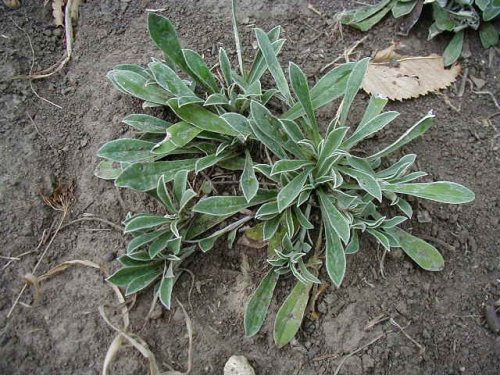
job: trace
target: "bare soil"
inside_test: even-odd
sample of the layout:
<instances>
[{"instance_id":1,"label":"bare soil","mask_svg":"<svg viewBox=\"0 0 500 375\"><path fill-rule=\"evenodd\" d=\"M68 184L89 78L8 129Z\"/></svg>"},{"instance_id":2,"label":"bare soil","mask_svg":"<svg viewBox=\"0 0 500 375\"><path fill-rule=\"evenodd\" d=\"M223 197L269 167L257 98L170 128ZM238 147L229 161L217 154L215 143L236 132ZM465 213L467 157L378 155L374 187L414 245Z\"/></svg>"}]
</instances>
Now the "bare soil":
<instances>
[{"instance_id":1,"label":"bare soil","mask_svg":"<svg viewBox=\"0 0 500 375\"><path fill-rule=\"evenodd\" d=\"M434 179L458 181L474 190L477 198L473 204L458 206L414 202L415 213L432 217L430 224L412 220L412 232L433 239L444 255L447 264L441 273L424 273L398 250L385 257L383 277L379 269L382 252L371 241L364 242L362 251L348 259L348 278L339 290L330 287L318 302L319 320L306 320L295 342L279 351L272 343L272 321L290 283L284 282L263 331L251 340L243 337L244 304L263 273L260 251L239 246L229 251L224 241L209 254L201 255L189 267L195 276L192 293L190 274L183 275L174 292L186 307L193 324L193 374L221 374L225 361L233 354L245 355L259 374L332 374L344 356L383 334L378 341L347 359L340 374L500 374L500 337L485 324L484 306L500 299L499 181L499 110L489 95L475 94L467 83L463 97L458 97L460 81L440 93L388 106L403 113L391 128L369 142L367 147L389 142L432 108L436 116L435 126L422 138L405 149L418 155L419 166ZM59 109L33 95L28 81L7 79L14 75L28 73L32 60L28 34L35 52L35 71L56 62L64 52L64 33L53 26L50 9L40 1L27 1L16 11L0 5L0 216L1 256L13 257L36 248L44 232L60 220L60 213L45 206L38 192L50 192L55 180L75 182L75 197L67 222L89 213L119 224L127 212L147 210L150 203L142 194L117 190L112 184L93 177L100 145L129 131L120 121L126 114L141 110L139 101L119 94L105 78L105 73L118 63L147 63L151 57L162 57L149 40L146 28L146 8L159 9L177 25L184 45L201 52L214 64L219 45L233 51L229 3L216 0L124 1L88 1L81 6L72 60L59 74L32 83L39 95L63 107ZM100 304L117 305L116 298L97 270L81 267L73 268L44 283L41 302L35 307L26 307L34 300L31 289L24 293L10 320L5 317L23 284L21 276L31 271L44 247L7 265L8 259L0 258L0 374L101 374L105 353L115 334L97 313ZM357 5L355 1L312 1L321 16L308 9L306 0L243 0L240 11L243 39L250 46L253 24L266 29L281 23L288 41L283 51L282 62L292 60L302 66L313 82L319 75L320 69L365 35L344 27L342 36L334 31L334 14ZM37 275L68 259L89 259L112 271L117 266L109 254L124 252L127 238L103 223L85 221L62 228L39 267ZM144 323L152 295L150 291L139 297L131 313L131 330L146 340L162 368L186 369L188 339L181 310L177 303L170 312L157 307L152 321ZM486 81L482 90L499 97L499 56L482 49L476 35L470 40L470 57L460 62L469 75ZM374 28L356 51L367 57L376 50L387 47L396 36L396 22L389 18ZM403 40L409 54L441 53L448 39L444 37L427 42L426 25L421 25ZM112 368L114 374L147 374L147 364L137 351L122 348ZM379 316L392 317L405 331L405 335L387 320L367 330L365 326ZM352 119L360 118L368 96L360 93ZM321 112L324 124L336 113L334 105ZM253 266L249 275L240 270L243 257Z\"/></svg>"}]
</instances>

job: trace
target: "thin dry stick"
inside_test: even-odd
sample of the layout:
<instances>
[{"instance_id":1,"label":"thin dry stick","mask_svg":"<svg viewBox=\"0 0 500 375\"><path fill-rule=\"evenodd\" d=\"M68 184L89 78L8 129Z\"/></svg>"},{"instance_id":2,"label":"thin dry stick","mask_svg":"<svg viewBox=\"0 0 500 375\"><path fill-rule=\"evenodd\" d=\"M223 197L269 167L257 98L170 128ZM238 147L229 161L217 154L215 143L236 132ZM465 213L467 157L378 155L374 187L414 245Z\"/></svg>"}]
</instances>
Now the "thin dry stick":
<instances>
[{"instance_id":1,"label":"thin dry stick","mask_svg":"<svg viewBox=\"0 0 500 375\"><path fill-rule=\"evenodd\" d=\"M396 327L412 342L419 348L422 353L425 351L425 347L420 344L405 332L403 327L402 327L392 318L389 319L390 323Z\"/></svg>"},{"instance_id":2,"label":"thin dry stick","mask_svg":"<svg viewBox=\"0 0 500 375\"><path fill-rule=\"evenodd\" d=\"M364 36L364 37L354 43L349 49L345 50L343 54L338 56L332 61L321 68L319 72L322 73L329 68L339 61L339 60L343 58L348 62L348 56L352 54L357 47L363 42L366 40L367 36Z\"/></svg>"},{"instance_id":3,"label":"thin dry stick","mask_svg":"<svg viewBox=\"0 0 500 375\"><path fill-rule=\"evenodd\" d=\"M124 229L120 226L112 222L102 218L98 217L90 216L86 217L88 216L77 219L76 219L68 223L61 227L61 230L66 228L66 227L70 226L79 222L88 221L95 221L103 223L108 225L120 232L122 233Z\"/></svg>"},{"instance_id":4,"label":"thin dry stick","mask_svg":"<svg viewBox=\"0 0 500 375\"><path fill-rule=\"evenodd\" d=\"M188 354L187 369L185 373L186 375L189 374L192 368L192 345L193 341L192 328L192 324L191 320L186 311L182 303L176 298L177 303L179 304L183 312L185 318L186 328L187 329L189 342L188 347Z\"/></svg>"},{"instance_id":5,"label":"thin dry stick","mask_svg":"<svg viewBox=\"0 0 500 375\"><path fill-rule=\"evenodd\" d=\"M476 91L472 90L473 93L480 95L489 95L492 99L496 108L500 109L500 105L497 100L493 93L489 91Z\"/></svg>"},{"instance_id":6,"label":"thin dry stick","mask_svg":"<svg viewBox=\"0 0 500 375\"><path fill-rule=\"evenodd\" d=\"M61 219L59 222L58 226L52 236L49 242L34 267L31 273L32 274L34 275L40 264L58 233L65 219L67 214L67 210L63 210L62 213ZM29 284L25 283L21 290L10 309L7 315L7 318L9 318L14 310L17 304L18 304L21 297L28 285Z\"/></svg>"},{"instance_id":7,"label":"thin dry stick","mask_svg":"<svg viewBox=\"0 0 500 375\"><path fill-rule=\"evenodd\" d=\"M340 371L346 360L354 355L359 352L365 349L379 340L385 336L385 334L381 334L374 339L368 343L348 354L342 358L336 369L334 373L334 375L338 375Z\"/></svg>"},{"instance_id":8,"label":"thin dry stick","mask_svg":"<svg viewBox=\"0 0 500 375\"><path fill-rule=\"evenodd\" d=\"M65 9L65 20L64 18L65 26L66 50L64 55L62 59L57 63L46 69L39 72L32 74L30 71L30 74L26 76L16 76L11 79L28 79L30 80L47 78L53 75L62 69L70 59L72 54L73 40L73 30L70 11L72 7L72 0L68 0Z\"/></svg>"},{"instance_id":9,"label":"thin dry stick","mask_svg":"<svg viewBox=\"0 0 500 375\"><path fill-rule=\"evenodd\" d=\"M10 18L13 23L15 26L17 28L25 34L28 40L30 47L32 55L32 59L28 76L31 76L34 68L35 62L35 52L33 46L32 41L28 33L23 29L11 18ZM29 81L31 91L33 92L35 96L44 101L60 109L62 109L62 107L43 97L38 94L34 88L32 81L30 79L30 83Z\"/></svg>"}]
</instances>

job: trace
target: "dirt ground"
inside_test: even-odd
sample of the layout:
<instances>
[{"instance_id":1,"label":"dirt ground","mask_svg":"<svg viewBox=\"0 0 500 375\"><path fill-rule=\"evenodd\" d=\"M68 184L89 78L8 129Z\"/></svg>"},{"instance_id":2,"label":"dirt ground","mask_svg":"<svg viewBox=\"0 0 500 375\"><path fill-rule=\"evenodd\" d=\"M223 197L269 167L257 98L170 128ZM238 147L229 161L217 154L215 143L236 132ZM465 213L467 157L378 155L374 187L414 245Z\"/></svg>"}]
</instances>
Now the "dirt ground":
<instances>
[{"instance_id":1,"label":"dirt ground","mask_svg":"<svg viewBox=\"0 0 500 375\"><path fill-rule=\"evenodd\" d=\"M457 181L474 190L477 198L472 204L457 206L414 202L415 212L423 216L430 213L431 223L412 222L413 233L435 239L447 262L444 271L435 274L422 271L400 252L394 251L385 259L383 276L379 265L382 252L371 242L365 242L361 252L349 258L346 282L338 291L331 286L318 302L319 321L305 320L297 339L280 351L272 343L272 321L279 305L275 298L263 332L250 340L243 336L243 315L245 303L262 273L262 253L241 246L229 251L224 242L189 266L196 277L190 294L192 280L187 272L176 286L176 295L185 306L193 324L193 374L221 374L225 361L233 354L246 355L258 374L333 374L343 356L382 336L375 343L347 358L340 374L500 374L500 337L488 329L484 317L484 305L500 299L499 179L499 110L490 96L474 93L468 84L462 97L458 96L460 80L440 94L388 106L403 113L393 125L366 146L389 142L432 108L436 116L435 126L420 140L412 143L405 150L417 154L420 167L434 179ZM7 79L28 72L33 58L28 35L35 51L35 71L55 63L64 51L64 33L53 26L50 9L40 1L26 1L18 11L0 6L0 235L3 240L0 255L13 257L36 248L43 234L58 223L62 214L44 205L38 192L50 192L54 181L62 179L75 182L75 198L66 222L90 213L119 224L127 212L145 211L151 203L141 194L118 190L110 183L93 177L97 149L104 143L129 131L120 121L126 114L141 110L139 102L116 91L105 77L105 73L118 63L147 63L151 57L162 56L149 40L146 28L146 9L159 9L176 24L184 45L201 52L214 64L219 45L234 51L231 30L229 1L207 0L146 1L104 0L82 4L72 59L61 72L47 79L32 82L39 95L61 106L62 110L34 96L28 81ZM35 308L25 306L33 301L32 291L26 290L9 320L5 317L23 284L21 276L31 271L44 247L13 262L0 258L0 374L99 374L114 333L98 314L98 305L116 305L118 301L97 270L77 266L44 283L41 301ZM306 0L243 0L239 14L245 46L251 46L252 24L266 29L281 23L287 39L281 62L298 62L314 82L322 68L365 34L344 27L342 36L334 31L334 14L358 2L318 0L311 2L321 15L308 9ZM89 259L110 270L117 268L109 253L124 253L127 239L119 232L99 222L85 221L62 228L40 265L37 275L66 260ZM131 331L146 340L162 368L186 369L188 340L184 317L177 303L170 313L157 306L152 321L144 323L153 293L148 292L139 297L131 313ZM474 35L470 42L470 57L460 62L469 75L486 81L482 89L500 97L498 52L489 56ZM395 36L396 22L389 17L372 30L357 50L364 57L388 45ZM421 25L403 40L409 53L423 55L444 50L447 37L426 42L427 25ZM112 374L147 374L147 363L136 350L123 348L112 367ZM404 329L404 333L387 320L367 330L366 325L380 316L390 317ZM360 93L352 118L359 119L368 97ZM248 276L240 271L243 256L254 266ZM336 112L334 106L321 112L324 124ZM290 283L284 282L277 299L281 302Z\"/></svg>"}]
</instances>

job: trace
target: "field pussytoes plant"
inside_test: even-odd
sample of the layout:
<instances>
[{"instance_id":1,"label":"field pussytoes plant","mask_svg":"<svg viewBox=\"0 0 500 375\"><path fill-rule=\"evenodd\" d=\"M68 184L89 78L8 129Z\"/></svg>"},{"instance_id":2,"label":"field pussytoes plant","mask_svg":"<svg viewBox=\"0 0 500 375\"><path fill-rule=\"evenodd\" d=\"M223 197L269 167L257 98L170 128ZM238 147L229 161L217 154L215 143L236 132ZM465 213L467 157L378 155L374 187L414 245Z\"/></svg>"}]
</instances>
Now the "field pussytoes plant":
<instances>
[{"instance_id":1,"label":"field pussytoes plant","mask_svg":"<svg viewBox=\"0 0 500 375\"><path fill-rule=\"evenodd\" d=\"M453 64L460 56L464 42L465 33L467 29L478 31L481 42L484 48L489 48L498 45L500 31L494 23L500 13L500 0L381 0L377 4L365 6L348 12L341 18L343 23L364 31L369 30L378 23L390 12L393 17L404 21L401 30L403 34L407 34L420 18L424 6L428 5L432 10L432 23L429 28L428 39L429 40L440 34L450 32L455 33L443 53L445 66Z\"/></svg>"},{"instance_id":2,"label":"field pussytoes plant","mask_svg":"<svg viewBox=\"0 0 500 375\"><path fill-rule=\"evenodd\" d=\"M274 329L274 340L279 347L286 345L296 334L302 322L313 285L322 283L322 268L326 269L326 277L338 288L346 275L346 257L360 250L360 236L368 235L385 249L400 248L420 267L429 271L442 270L444 259L433 246L400 228L401 224L412 216L412 207L405 197L410 196L453 204L468 203L475 197L469 189L452 182L415 182L427 173L411 170L417 155L402 155L392 164L388 158L430 128L434 116L430 113L413 125L391 144L370 155L357 152L360 142L386 127L400 115L396 112L383 110L388 101L380 96L370 98L363 116L356 126L352 126L351 107L362 83L370 59L337 66L322 77L311 88L304 72L295 63L290 63L286 74L277 58L284 43L279 25L268 32L255 28L258 48L251 67L244 66L233 2L233 31L235 36L238 67L233 69L225 49L220 48L218 66L211 69L197 52L182 48L173 24L165 17L152 13L148 17L148 27L152 40L164 54L164 59L153 59L146 67L127 64L117 66L108 73L108 78L118 90L142 100L144 108L165 106L176 119L174 123L146 114L131 114L123 120L137 132L137 138L123 138L106 143L97 154L104 159L95 171L98 177L113 180L116 186L146 192L159 202L162 211L132 215L125 219L125 232L133 237L124 256L119 257L120 269L107 280L124 288L129 296L150 286L166 308L170 308L173 286L182 272L181 264L201 258L193 254L210 251L218 239L226 236L231 244L244 225L251 225L251 236L267 243L268 270L247 304L244 322L246 336L255 335L263 325L279 278L294 278L295 285L277 313ZM324 129L318 122L315 111L333 101L339 102L337 113ZM237 182L236 193L217 194L213 188L221 174ZM265 73L274 79L275 87L266 87L261 81ZM402 214L389 217L389 205Z\"/></svg>"}]
</instances>

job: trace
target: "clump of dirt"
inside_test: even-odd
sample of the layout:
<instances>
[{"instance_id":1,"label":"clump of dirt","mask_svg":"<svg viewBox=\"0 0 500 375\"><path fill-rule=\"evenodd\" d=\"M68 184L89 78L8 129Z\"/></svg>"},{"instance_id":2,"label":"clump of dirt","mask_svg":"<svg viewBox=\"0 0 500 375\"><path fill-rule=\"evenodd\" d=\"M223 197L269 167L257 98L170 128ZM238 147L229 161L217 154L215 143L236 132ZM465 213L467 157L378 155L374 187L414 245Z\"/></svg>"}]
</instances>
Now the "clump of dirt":
<instances>
[{"instance_id":1,"label":"clump of dirt","mask_svg":"<svg viewBox=\"0 0 500 375\"><path fill-rule=\"evenodd\" d=\"M383 335L380 339L346 359L341 370L343 374L455 373L496 374L500 368L500 337L485 326L484 305L500 298L499 223L498 175L499 165L498 109L489 95L474 94L467 83L463 97L459 95L459 82L452 89L388 107L403 113L393 125L367 144L367 148L390 142L430 109L436 114L435 125L423 138L407 146L407 151L417 153L419 165L434 179L457 181L476 191L476 202L466 206L453 206L413 201L415 212L433 220L429 222L412 221L412 232L430 238L442 251L447 263L442 273L423 273L398 251L393 251L382 261L382 251L371 242L364 242L361 253L348 258L348 276L341 289L329 288L318 303L319 320L305 322L296 341L278 351L272 341L272 320L279 305L275 298L262 333L248 340L243 334L243 315L245 300L262 274L259 251L238 246L230 251L223 241L210 254L200 255L189 267L196 277L190 294L192 280L186 273L176 286L176 294L186 307L193 324L193 374L220 374L227 359L235 353L246 356L258 374L332 374L344 356ZM28 82L6 78L28 72L33 58L25 31L31 38L35 54L35 71L56 62L64 52L63 31L52 24L50 8L39 2L25 2L17 11L1 7L0 40L2 59L0 66L0 130L1 134L0 233L4 241L0 255L11 258L36 248L44 231L48 231L60 217L42 202L37 191L51 191L52 182L62 178L76 182L75 197L68 221L90 213L119 225L126 213L147 210L150 203L140 194L118 191L113 185L92 176L97 162L96 151L103 143L131 131L119 122L128 113L143 112L138 101L118 93L105 78L105 73L118 63L147 63L151 57L162 57L149 40L146 28L146 9L159 9L177 25L185 45L202 53L212 63L216 63L218 46L233 50L228 3L211 0L195 1L105 1L83 3L71 61L59 74L33 83L38 94L61 106L60 110L33 95ZM8 321L6 315L23 284L20 276L32 270L40 255L38 251L14 260L0 259L0 372L4 374L48 373L100 374L105 354L114 334L97 312L98 305L116 304L114 295L101 274L90 268L74 268L44 283L41 303L32 309L19 304ZM341 34L334 20L335 13L358 5L353 1L312 1L316 13L302 1L242 1L239 7L245 56L251 56L252 24L266 29L281 23L288 41L283 51L282 62L292 60L302 66L313 82L319 76L319 71L365 34L344 27ZM41 274L64 260L89 259L112 271L117 266L109 254L123 254L127 239L112 227L100 222L82 221L61 230L40 266ZM153 321L145 322L153 292L140 296L131 312L131 330L147 341L159 364L182 370L186 365L188 340L182 312L176 304L170 312L156 308ZM498 55L482 49L475 35L470 42L471 57L460 62L469 75L486 82L482 90L500 96ZM395 36L395 21L389 18L375 27L356 51L363 57L389 45ZM413 56L441 52L447 42L446 36L426 42L426 25L421 25L404 41ZM146 373L147 365L139 353L130 348L121 350L112 368L113 373L128 374ZM352 117L360 116L368 97L360 93ZM335 104L320 113L324 124L336 113ZM252 271L247 275L241 272L242 257L247 256ZM31 291L27 291L20 300L31 304ZM381 322L367 328L377 317ZM404 334L390 319L404 329Z\"/></svg>"}]
</instances>

